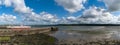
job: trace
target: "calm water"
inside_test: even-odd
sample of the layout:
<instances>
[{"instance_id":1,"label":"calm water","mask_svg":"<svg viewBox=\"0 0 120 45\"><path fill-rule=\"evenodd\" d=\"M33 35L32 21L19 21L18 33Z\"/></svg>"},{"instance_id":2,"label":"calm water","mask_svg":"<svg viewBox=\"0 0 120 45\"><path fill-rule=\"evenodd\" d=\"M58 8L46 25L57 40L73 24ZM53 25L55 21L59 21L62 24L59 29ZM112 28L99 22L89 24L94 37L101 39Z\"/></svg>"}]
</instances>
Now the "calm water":
<instances>
[{"instance_id":1,"label":"calm water","mask_svg":"<svg viewBox=\"0 0 120 45\"><path fill-rule=\"evenodd\" d=\"M57 42L77 42L82 39L86 40L90 40L101 39L120 39L120 26L59 26L59 28L58 26L59 30L51 34L49 34L55 37L60 41Z\"/></svg>"}]
</instances>

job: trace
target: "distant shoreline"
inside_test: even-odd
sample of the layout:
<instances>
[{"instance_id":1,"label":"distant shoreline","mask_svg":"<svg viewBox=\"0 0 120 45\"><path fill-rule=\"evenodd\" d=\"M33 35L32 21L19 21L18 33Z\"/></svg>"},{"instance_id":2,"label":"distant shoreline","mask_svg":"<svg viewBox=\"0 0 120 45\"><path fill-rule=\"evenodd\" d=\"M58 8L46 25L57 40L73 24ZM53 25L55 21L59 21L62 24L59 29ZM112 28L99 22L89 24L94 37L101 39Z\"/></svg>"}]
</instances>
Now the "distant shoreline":
<instances>
[{"instance_id":1,"label":"distant shoreline","mask_svg":"<svg viewBox=\"0 0 120 45\"><path fill-rule=\"evenodd\" d=\"M31 26L120 26L120 24L57 24L55 25L28 25Z\"/></svg>"},{"instance_id":2,"label":"distant shoreline","mask_svg":"<svg viewBox=\"0 0 120 45\"><path fill-rule=\"evenodd\" d=\"M36 27L43 26L120 26L120 24L53 24L49 25L51 24L47 25L38 25L34 24L36 25L26 25L24 26L29 26L33 27L36 26L34 27L38 26ZM10 26L8 25L0 25L1 26ZM15 26L20 26L18 25L12 25Z\"/></svg>"},{"instance_id":3,"label":"distant shoreline","mask_svg":"<svg viewBox=\"0 0 120 45\"><path fill-rule=\"evenodd\" d=\"M59 25L68 26L120 26L120 24L59 24L58 27Z\"/></svg>"}]
</instances>

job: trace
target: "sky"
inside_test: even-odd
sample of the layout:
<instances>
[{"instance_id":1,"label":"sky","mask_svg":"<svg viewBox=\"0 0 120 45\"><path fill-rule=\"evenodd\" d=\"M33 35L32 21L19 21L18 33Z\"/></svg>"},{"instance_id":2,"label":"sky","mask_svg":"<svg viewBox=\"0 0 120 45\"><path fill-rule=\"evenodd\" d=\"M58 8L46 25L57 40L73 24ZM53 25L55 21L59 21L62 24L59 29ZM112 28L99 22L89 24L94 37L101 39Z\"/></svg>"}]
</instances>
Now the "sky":
<instances>
[{"instance_id":1,"label":"sky","mask_svg":"<svg viewBox=\"0 0 120 45\"><path fill-rule=\"evenodd\" d=\"M57 24L120 24L120 0L0 0L0 25L5 24L16 24L33 25L40 25Z\"/></svg>"}]
</instances>

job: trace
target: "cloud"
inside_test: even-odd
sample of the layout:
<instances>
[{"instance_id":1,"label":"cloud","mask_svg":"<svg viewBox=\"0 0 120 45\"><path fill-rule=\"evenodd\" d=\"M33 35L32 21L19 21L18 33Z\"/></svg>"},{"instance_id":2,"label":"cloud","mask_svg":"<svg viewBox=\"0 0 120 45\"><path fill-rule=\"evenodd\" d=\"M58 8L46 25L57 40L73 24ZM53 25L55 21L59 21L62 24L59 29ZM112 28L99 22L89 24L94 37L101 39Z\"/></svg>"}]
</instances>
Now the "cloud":
<instances>
[{"instance_id":1,"label":"cloud","mask_svg":"<svg viewBox=\"0 0 120 45\"><path fill-rule=\"evenodd\" d=\"M16 20L16 16L15 16L8 14L3 13L0 17L0 22L6 22L6 23L15 21Z\"/></svg>"},{"instance_id":2,"label":"cloud","mask_svg":"<svg viewBox=\"0 0 120 45\"><path fill-rule=\"evenodd\" d=\"M118 18L120 17L118 16L116 16L110 13L111 12L106 12L105 9L103 9L96 7L91 7L87 10L85 10L83 14L80 18L81 20L82 18L81 22L86 23L86 22L88 23L92 23L95 24L93 23L100 24L114 24L119 22Z\"/></svg>"},{"instance_id":3,"label":"cloud","mask_svg":"<svg viewBox=\"0 0 120 45\"><path fill-rule=\"evenodd\" d=\"M82 12L84 13L79 16L75 16L77 17L73 16L64 17L60 19L56 16L56 15L48 13L43 11L44 12L40 12L40 14L38 14L32 11L34 10L32 9L31 8L26 6L25 3L25 1L23 0L0 0L0 5L5 5L7 7L13 7L15 12L16 12L20 13L22 17L21 17L24 22L30 24L28 23L32 24L30 23L41 24L59 24L59 23L72 24L70 23L78 24L76 23L80 24L78 23L83 24L81 23L88 24L120 24L120 16L116 16L112 14L109 12L108 12L104 9L96 7L91 7L88 9L86 9ZM54 1L58 3L57 4L63 7L65 7L63 8L71 13L74 13L79 11L85 8L84 5L84 3L88 0L56 0ZM120 8L120 3L119 3L120 1L118 0L114 0L108 1L110 0L104 0L105 3L108 8L109 11L118 11L120 10L119 6ZM9 14L2 14L0 17L0 22L11 22L15 20L16 20L17 17Z\"/></svg>"},{"instance_id":4,"label":"cloud","mask_svg":"<svg viewBox=\"0 0 120 45\"><path fill-rule=\"evenodd\" d=\"M74 23L74 24L78 23L77 18L78 17L72 16L67 16L69 17L64 17L61 19L59 21L60 24L70 24Z\"/></svg>"},{"instance_id":5,"label":"cloud","mask_svg":"<svg viewBox=\"0 0 120 45\"><path fill-rule=\"evenodd\" d=\"M2 1L1 5L5 5L7 7L13 7L14 9L14 11L22 13L28 13L32 12L32 9L31 9L25 5L25 4L24 0L0 0L1 3Z\"/></svg>"},{"instance_id":6,"label":"cloud","mask_svg":"<svg viewBox=\"0 0 120 45\"><path fill-rule=\"evenodd\" d=\"M57 22L58 20L57 16L50 14L46 12L42 12L40 13L42 20L50 22Z\"/></svg>"},{"instance_id":7,"label":"cloud","mask_svg":"<svg viewBox=\"0 0 120 45\"><path fill-rule=\"evenodd\" d=\"M0 5L2 5L2 1L0 1Z\"/></svg>"},{"instance_id":8,"label":"cloud","mask_svg":"<svg viewBox=\"0 0 120 45\"><path fill-rule=\"evenodd\" d=\"M34 22L41 23L45 23L48 24L46 23L51 24L56 23L60 20L57 18L57 16L51 14L46 12L42 12L39 14L37 14L33 12L32 14L28 14L28 16L24 16L25 20L24 18L24 21Z\"/></svg>"},{"instance_id":9,"label":"cloud","mask_svg":"<svg viewBox=\"0 0 120 45\"><path fill-rule=\"evenodd\" d=\"M110 13L111 12L104 11L106 10L101 8L95 7L90 7L90 8L85 10L83 13L83 15L75 17L73 16L71 16L64 18L64 21L68 21L66 23L66 25L69 21L69 23L73 23L74 25L74 23L83 24L119 24L120 22L120 16L116 16ZM64 23L65 23L66 22L64 22Z\"/></svg>"},{"instance_id":10,"label":"cloud","mask_svg":"<svg viewBox=\"0 0 120 45\"><path fill-rule=\"evenodd\" d=\"M63 8L71 13L72 13L82 10L80 9L84 9L84 8L83 4L87 1L85 0L56 0L54 1L58 3L57 4L63 7L65 7Z\"/></svg>"},{"instance_id":11,"label":"cloud","mask_svg":"<svg viewBox=\"0 0 120 45\"><path fill-rule=\"evenodd\" d=\"M57 16L55 16L51 14L46 12L42 12L39 14L38 14L32 11L34 10L30 8L25 5L25 1L23 0L0 0L0 2L2 2L0 5L5 5L7 7L13 7L14 9L14 11L18 12L20 15L23 21L24 22L28 22L26 21L30 22L41 23L39 24L45 23L49 23L47 24L52 23L56 23L58 21Z\"/></svg>"},{"instance_id":12,"label":"cloud","mask_svg":"<svg viewBox=\"0 0 120 45\"><path fill-rule=\"evenodd\" d=\"M106 5L109 11L120 11L120 0L103 0L103 1Z\"/></svg>"}]
</instances>

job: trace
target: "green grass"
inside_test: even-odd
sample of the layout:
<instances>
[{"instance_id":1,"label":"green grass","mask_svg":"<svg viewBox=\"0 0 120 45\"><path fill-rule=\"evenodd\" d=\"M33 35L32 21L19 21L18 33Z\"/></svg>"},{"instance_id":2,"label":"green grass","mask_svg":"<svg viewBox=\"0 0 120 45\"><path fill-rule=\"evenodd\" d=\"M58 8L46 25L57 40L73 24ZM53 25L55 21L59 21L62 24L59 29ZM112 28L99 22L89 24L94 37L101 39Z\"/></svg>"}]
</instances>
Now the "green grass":
<instances>
[{"instance_id":1,"label":"green grass","mask_svg":"<svg viewBox=\"0 0 120 45\"><path fill-rule=\"evenodd\" d=\"M17 45L22 45L20 44L25 45L54 45L56 40L55 38L45 34L35 34L31 35L25 35L27 36L21 35L22 36L18 35L14 36L13 39L14 41L12 42L19 42L19 44Z\"/></svg>"},{"instance_id":2,"label":"green grass","mask_svg":"<svg viewBox=\"0 0 120 45\"><path fill-rule=\"evenodd\" d=\"M10 37L8 36L2 36L1 38L0 36L0 41L9 41L10 39Z\"/></svg>"}]
</instances>

